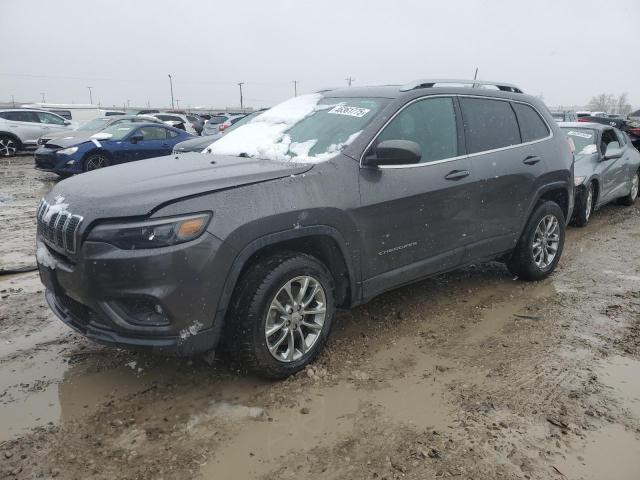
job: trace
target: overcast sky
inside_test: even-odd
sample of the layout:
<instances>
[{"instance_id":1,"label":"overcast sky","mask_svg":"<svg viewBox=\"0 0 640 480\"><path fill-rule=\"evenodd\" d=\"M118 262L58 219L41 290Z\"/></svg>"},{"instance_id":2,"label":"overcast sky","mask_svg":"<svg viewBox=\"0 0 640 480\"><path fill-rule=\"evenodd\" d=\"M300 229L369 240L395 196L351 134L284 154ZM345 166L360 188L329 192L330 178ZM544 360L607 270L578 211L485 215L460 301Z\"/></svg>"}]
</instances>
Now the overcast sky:
<instances>
[{"instance_id":1,"label":"overcast sky","mask_svg":"<svg viewBox=\"0 0 640 480\"><path fill-rule=\"evenodd\" d=\"M417 78L472 78L476 66L480 67L478 78L516 83L528 93L542 95L549 106L586 104L593 94L628 92L633 107L640 108L640 63L637 58L640 20L640 0L503 1L451 0L432 2L416 0L193 0L137 0L0 0L3 20L0 35L4 61L0 70L0 101L40 101L44 91L48 103L89 103L88 86L92 86L94 103L122 106L128 99L132 105L166 106L170 104L169 73L174 77L174 95L182 106L230 106L239 104L237 82L244 81L245 104L256 107L269 106L293 95L293 80L299 80L298 91L304 93L331 86L346 86L346 77L354 77L353 85L404 83Z\"/></svg>"}]
</instances>

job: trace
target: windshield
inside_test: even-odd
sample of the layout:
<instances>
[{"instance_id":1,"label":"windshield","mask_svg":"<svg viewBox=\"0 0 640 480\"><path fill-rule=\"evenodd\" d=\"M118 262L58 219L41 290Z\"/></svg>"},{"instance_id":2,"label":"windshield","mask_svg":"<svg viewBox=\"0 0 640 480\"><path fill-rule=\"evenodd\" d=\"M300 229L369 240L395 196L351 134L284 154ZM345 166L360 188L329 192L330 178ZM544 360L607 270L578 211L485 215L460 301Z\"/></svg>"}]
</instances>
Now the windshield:
<instances>
[{"instance_id":1,"label":"windshield","mask_svg":"<svg viewBox=\"0 0 640 480\"><path fill-rule=\"evenodd\" d=\"M77 130L82 131L98 131L104 128L111 119L103 118L96 118L80 125Z\"/></svg>"},{"instance_id":2,"label":"windshield","mask_svg":"<svg viewBox=\"0 0 640 480\"><path fill-rule=\"evenodd\" d=\"M572 140L576 148L575 150L575 154L592 154L597 152L596 139L596 131L592 129L582 128L578 128L562 127L563 132Z\"/></svg>"},{"instance_id":3,"label":"windshield","mask_svg":"<svg viewBox=\"0 0 640 480\"><path fill-rule=\"evenodd\" d=\"M212 116L207 122L207 123L212 124L219 124L224 123L227 119L227 117L223 116Z\"/></svg>"},{"instance_id":4,"label":"windshield","mask_svg":"<svg viewBox=\"0 0 640 480\"><path fill-rule=\"evenodd\" d=\"M110 134L111 136L108 140L118 141L123 139L126 135L137 127L137 125L131 124L123 124L121 123L116 126L112 126L105 129L100 133Z\"/></svg>"},{"instance_id":5,"label":"windshield","mask_svg":"<svg viewBox=\"0 0 640 480\"><path fill-rule=\"evenodd\" d=\"M324 97L320 94L297 96L257 116L241 126L226 134L209 148L211 153L224 155L247 156L272 160L313 162L324 161L338 154L345 146L350 144L370 122L376 114L389 100L382 98L338 98Z\"/></svg>"}]
</instances>

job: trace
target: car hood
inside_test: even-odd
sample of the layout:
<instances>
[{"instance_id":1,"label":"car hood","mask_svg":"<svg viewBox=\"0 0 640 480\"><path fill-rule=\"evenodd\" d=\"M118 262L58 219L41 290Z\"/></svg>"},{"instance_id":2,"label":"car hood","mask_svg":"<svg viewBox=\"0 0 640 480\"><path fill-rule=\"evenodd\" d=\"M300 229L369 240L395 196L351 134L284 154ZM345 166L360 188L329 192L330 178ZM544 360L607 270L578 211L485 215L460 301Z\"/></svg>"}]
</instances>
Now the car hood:
<instances>
[{"instance_id":1,"label":"car hood","mask_svg":"<svg viewBox=\"0 0 640 480\"><path fill-rule=\"evenodd\" d=\"M215 135L211 135L202 137L199 137L181 142L174 147L174 151L181 152L201 152L208 146L221 138L223 134L219 134Z\"/></svg>"},{"instance_id":2,"label":"car hood","mask_svg":"<svg viewBox=\"0 0 640 480\"><path fill-rule=\"evenodd\" d=\"M43 137L51 139L47 143L49 147L56 146L61 148L65 148L76 145L86 142L91 141L91 136L97 132L91 131L72 131L67 133L56 134L55 136L43 135Z\"/></svg>"},{"instance_id":3,"label":"car hood","mask_svg":"<svg viewBox=\"0 0 640 480\"><path fill-rule=\"evenodd\" d=\"M147 215L159 206L187 197L220 191L304 173L311 169L313 165L305 164L195 153L184 153L123 164L81 174L58 183L47 196L47 202L64 204L69 212L82 216L90 222L96 219Z\"/></svg>"}]
</instances>

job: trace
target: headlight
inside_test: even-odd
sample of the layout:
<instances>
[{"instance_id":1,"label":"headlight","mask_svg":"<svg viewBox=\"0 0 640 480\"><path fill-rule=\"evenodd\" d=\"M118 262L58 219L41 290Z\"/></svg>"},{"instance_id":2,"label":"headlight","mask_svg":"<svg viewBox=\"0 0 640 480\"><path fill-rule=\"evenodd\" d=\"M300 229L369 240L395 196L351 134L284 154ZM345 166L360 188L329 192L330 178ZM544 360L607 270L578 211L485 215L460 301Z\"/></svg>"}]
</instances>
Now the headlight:
<instances>
[{"instance_id":1,"label":"headlight","mask_svg":"<svg viewBox=\"0 0 640 480\"><path fill-rule=\"evenodd\" d=\"M158 248L184 243L198 238L205 230L212 215L211 213L200 213L192 215L157 219L138 222L104 224L96 227L91 231L88 237L89 241L109 243L119 248L128 250Z\"/></svg>"},{"instance_id":2,"label":"headlight","mask_svg":"<svg viewBox=\"0 0 640 480\"><path fill-rule=\"evenodd\" d=\"M584 180L585 180L586 176L575 176L574 179L574 184L577 186L583 184Z\"/></svg>"},{"instance_id":3,"label":"headlight","mask_svg":"<svg viewBox=\"0 0 640 480\"><path fill-rule=\"evenodd\" d=\"M62 149L57 151L56 153L66 155L71 155L77 152L78 151L78 147L70 147L68 148Z\"/></svg>"}]
</instances>

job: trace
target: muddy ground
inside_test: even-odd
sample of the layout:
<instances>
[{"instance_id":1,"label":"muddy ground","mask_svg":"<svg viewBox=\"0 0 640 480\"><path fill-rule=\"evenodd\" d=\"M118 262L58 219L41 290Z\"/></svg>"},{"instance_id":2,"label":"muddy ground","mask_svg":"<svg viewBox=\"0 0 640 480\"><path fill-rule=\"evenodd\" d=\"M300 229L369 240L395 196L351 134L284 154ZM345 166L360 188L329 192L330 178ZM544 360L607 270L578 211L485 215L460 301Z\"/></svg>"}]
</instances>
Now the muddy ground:
<instances>
[{"instance_id":1,"label":"muddy ground","mask_svg":"<svg viewBox=\"0 0 640 480\"><path fill-rule=\"evenodd\" d=\"M0 277L0 478L129 479L302 479L428 479L446 477L465 479L640 479L640 204L629 208L612 205L595 213L588 228L569 230L564 254L557 273L541 283L524 283L513 278L501 264L487 264L440 276L381 296L365 306L339 314L327 349L313 366L286 381L270 382L232 372L223 361L184 360L148 356L92 344L62 325L46 308L36 272ZM52 184L54 177L33 171L33 159L27 155L0 162L0 268L33 264L34 211L39 198Z\"/></svg>"}]
</instances>

